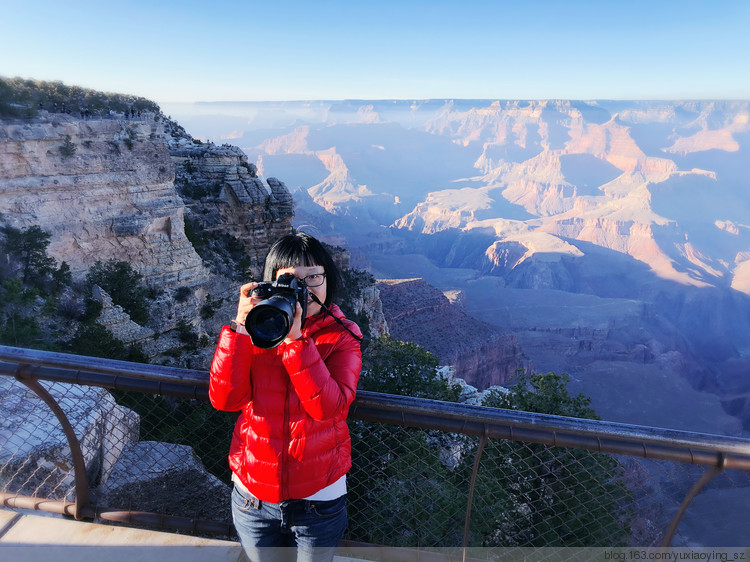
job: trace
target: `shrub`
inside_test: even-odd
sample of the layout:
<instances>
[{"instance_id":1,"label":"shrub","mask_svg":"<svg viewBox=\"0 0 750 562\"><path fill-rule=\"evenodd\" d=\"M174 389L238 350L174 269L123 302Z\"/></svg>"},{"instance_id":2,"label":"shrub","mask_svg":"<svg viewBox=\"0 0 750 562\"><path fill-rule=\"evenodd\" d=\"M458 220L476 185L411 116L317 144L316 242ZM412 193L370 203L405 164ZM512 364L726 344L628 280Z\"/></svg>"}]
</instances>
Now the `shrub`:
<instances>
[{"instance_id":1,"label":"shrub","mask_svg":"<svg viewBox=\"0 0 750 562\"><path fill-rule=\"evenodd\" d=\"M10 226L3 227L2 231L5 235L5 240L2 247L11 259L17 263L21 270L21 281L24 285L31 283L38 288L42 288L46 280L50 278L55 272L56 261L51 257L47 255L47 249L51 235L35 225L23 231ZM63 278L63 282L66 276L62 265L59 273Z\"/></svg>"},{"instance_id":2,"label":"shrub","mask_svg":"<svg viewBox=\"0 0 750 562\"><path fill-rule=\"evenodd\" d=\"M71 285L72 281L72 274L69 265L64 260L60 265L58 269L52 272L52 277L56 288L59 293L63 288Z\"/></svg>"},{"instance_id":3,"label":"shrub","mask_svg":"<svg viewBox=\"0 0 750 562\"><path fill-rule=\"evenodd\" d=\"M624 543L629 533L627 519L617 502L629 494L618 479L619 465L612 456L580 450L501 440L490 440L485 450L482 461L492 466L512 466L514 470L505 470L494 473L485 470L477 480L476 498L482 498L476 509L480 515L472 531L481 538L483 546L510 545L539 546L610 546ZM568 378L566 374L547 373L521 376L509 394L492 391L484 402L486 406L588 419L600 419L589 406L591 399L581 394L572 397L567 390Z\"/></svg>"},{"instance_id":4,"label":"shrub","mask_svg":"<svg viewBox=\"0 0 750 562\"><path fill-rule=\"evenodd\" d=\"M137 362L148 362L147 356L138 348L132 345L128 346L116 337L104 326L95 322L81 324L68 345L68 351L75 354Z\"/></svg>"},{"instance_id":5,"label":"shrub","mask_svg":"<svg viewBox=\"0 0 750 562\"><path fill-rule=\"evenodd\" d=\"M70 135L66 135L64 142L60 148L60 152L63 158L67 158L71 157L76 153L77 147L72 141Z\"/></svg>"},{"instance_id":6,"label":"shrub","mask_svg":"<svg viewBox=\"0 0 750 562\"><path fill-rule=\"evenodd\" d=\"M175 291L174 298L176 302L183 303L191 296L192 292L190 288L185 286L181 286Z\"/></svg>"},{"instance_id":7,"label":"shrub","mask_svg":"<svg viewBox=\"0 0 750 562\"><path fill-rule=\"evenodd\" d=\"M223 303L223 299L213 300L212 296L209 293L206 297L206 301L202 307L200 313L202 319L206 320L212 318L215 314L217 310Z\"/></svg>"},{"instance_id":8,"label":"shrub","mask_svg":"<svg viewBox=\"0 0 750 562\"><path fill-rule=\"evenodd\" d=\"M90 269L86 279L90 286L98 285L110 295L114 303L122 307L130 316L133 321L143 325L148 321L148 306L146 300L147 290L142 282L142 276L131 267L127 262L114 259L110 259L106 262L97 261Z\"/></svg>"},{"instance_id":9,"label":"shrub","mask_svg":"<svg viewBox=\"0 0 750 562\"><path fill-rule=\"evenodd\" d=\"M352 478L350 486L350 538L358 541L406 546L425 543L424 536L449 535L460 528L461 504L465 505L465 493L449 484L452 480L451 471L441 460L441 452L450 436L438 431L428 431L384 424L370 424L353 419L350 423L353 465L368 474L365 480ZM436 357L416 344L398 341L385 335L371 342L363 356L363 366L358 389L450 401L455 401L461 391L438 376L438 361ZM398 537L392 534L394 520L399 524ZM447 515L441 519L434 517L435 512ZM429 519L431 528L425 529L425 522ZM430 515L425 514L425 509L431 509ZM446 544L451 544L451 539L446 538Z\"/></svg>"},{"instance_id":10,"label":"shrub","mask_svg":"<svg viewBox=\"0 0 750 562\"><path fill-rule=\"evenodd\" d=\"M455 402L460 394L460 387L449 385L438 373L439 361L435 356L417 344L395 340L388 336L382 336L371 342L363 356L363 365L358 388L371 391Z\"/></svg>"},{"instance_id":11,"label":"shrub","mask_svg":"<svg viewBox=\"0 0 750 562\"><path fill-rule=\"evenodd\" d=\"M182 318L178 323L176 328L179 341L183 344L184 348L190 351L194 351L198 348L199 340L198 334L193 329L191 325Z\"/></svg>"},{"instance_id":12,"label":"shrub","mask_svg":"<svg viewBox=\"0 0 750 562\"><path fill-rule=\"evenodd\" d=\"M120 111L131 107L137 111L150 111L158 114L160 110L157 104L144 98L114 93L106 93L75 86L68 86L58 81L42 81L19 78L0 78L0 117L28 117L35 113L39 107L49 110L55 104L61 109L65 107L72 109L86 108L93 114L105 114L109 109Z\"/></svg>"},{"instance_id":13,"label":"shrub","mask_svg":"<svg viewBox=\"0 0 750 562\"><path fill-rule=\"evenodd\" d=\"M624 543L628 535L628 516L619 503L628 493L618 478L621 468L610 455L492 438L486 445L477 477L469 544L475 546L601 546ZM351 420L352 454L355 472L350 480L350 526L347 538L357 541L404 546L449 546L459 543L466 500L466 482L470 480L478 444L476 439L441 432ZM418 346L383 337L373 341L364 354L360 389L453 401L458 390L437 376L437 359ZM483 405L596 419L587 396L568 394L566 375L551 374L523 376L510 393L491 392Z\"/></svg>"}]
</instances>

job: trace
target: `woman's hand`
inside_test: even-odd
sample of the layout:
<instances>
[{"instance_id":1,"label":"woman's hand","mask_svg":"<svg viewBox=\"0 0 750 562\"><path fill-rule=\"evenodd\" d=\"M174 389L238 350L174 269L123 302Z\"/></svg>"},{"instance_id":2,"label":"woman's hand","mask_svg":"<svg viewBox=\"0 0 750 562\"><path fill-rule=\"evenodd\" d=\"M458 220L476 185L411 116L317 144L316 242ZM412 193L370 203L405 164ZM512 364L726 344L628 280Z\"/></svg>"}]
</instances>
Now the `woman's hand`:
<instances>
[{"instance_id":1,"label":"woman's hand","mask_svg":"<svg viewBox=\"0 0 750 562\"><path fill-rule=\"evenodd\" d=\"M301 338L302 336L301 330L302 314L302 307L298 301L296 304L295 314L293 324L287 336L284 341L286 343L290 343Z\"/></svg>"},{"instance_id":2,"label":"woman's hand","mask_svg":"<svg viewBox=\"0 0 750 562\"><path fill-rule=\"evenodd\" d=\"M258 282L250 282L242 286L240 290L240 295L237 314L235 321L239 324L244 325L248 314L252 308L264 299L260 297L251 296L253 289L258 286Z\"/></svg>"}]
</instances>

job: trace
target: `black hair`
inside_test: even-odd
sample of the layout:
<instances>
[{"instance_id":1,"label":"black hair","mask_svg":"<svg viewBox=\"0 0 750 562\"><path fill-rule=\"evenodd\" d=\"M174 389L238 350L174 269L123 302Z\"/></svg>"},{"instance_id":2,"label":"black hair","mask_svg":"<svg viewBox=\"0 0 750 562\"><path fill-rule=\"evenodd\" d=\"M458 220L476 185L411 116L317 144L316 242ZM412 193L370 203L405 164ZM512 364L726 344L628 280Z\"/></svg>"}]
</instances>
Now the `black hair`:
<instances>
[{"instance_id":1,"label":"black hair","mask_svg":"<svg viewBox=\"0 0 750 562\"><path fill-rule=\"evenodd\" d=\"M269 282L274 281L279 270L285 268L302 266L306 267L315 266L323 266L326 276L326 298L324 303L327 307L337 298L342 284L340 271L330 254L319 240L303 232L282 236L271 247L265 259L264 272L264 281Z\"/></svg>"}]
</instances>

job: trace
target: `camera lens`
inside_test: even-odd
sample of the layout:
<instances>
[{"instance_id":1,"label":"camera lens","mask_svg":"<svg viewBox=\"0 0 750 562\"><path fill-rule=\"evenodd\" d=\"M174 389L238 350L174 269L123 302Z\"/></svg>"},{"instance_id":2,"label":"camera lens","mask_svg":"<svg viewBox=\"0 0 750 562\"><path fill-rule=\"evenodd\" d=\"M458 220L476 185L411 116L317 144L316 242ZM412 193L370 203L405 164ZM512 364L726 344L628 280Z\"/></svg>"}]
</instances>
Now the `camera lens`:
<instances>
[{"instance_id":1,"label":"camera lens","mask_svg":"<svg viewBox=\"0 0 750 562\"><path fill-rule=\"evenodd\" d=\"M288 335L294 320L294 313L296 306L296 302L292 296L277 294L258 304L251 310L246 319L246 328L254 345L261 348L273 348L280 344Z\"/></svg>"}]
</instances>

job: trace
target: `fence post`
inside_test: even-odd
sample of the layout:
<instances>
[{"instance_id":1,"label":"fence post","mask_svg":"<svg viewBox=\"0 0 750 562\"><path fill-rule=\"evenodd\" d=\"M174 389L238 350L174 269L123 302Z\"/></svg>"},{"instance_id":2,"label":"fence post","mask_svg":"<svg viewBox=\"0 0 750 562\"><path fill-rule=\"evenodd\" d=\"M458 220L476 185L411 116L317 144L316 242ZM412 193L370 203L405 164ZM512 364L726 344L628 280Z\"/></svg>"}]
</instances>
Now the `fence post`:
<instances>
[{"instance_id":1,"label":"fence post","mask_svg":"<svg viewBox=\"0 0 750 562\"><path fill-rule=\"evenodd\" d=\"M661 546L666 547L670 546L674 535L685 512L694 498L714 477L723 472L726 466L726 457L724 453L720 453L718 464L707 469L698 481L697 481L686 495L671 522L664 536Z\"/></svg>"},{"instance_id":2,"label":"fence post","mask_svg":"<svg viewBox=\"0 0 750 562\"><path fill-rule=\"evenodd\" d=\"M484 424L484 432L480 439L474 462L468 495L463 536L463 557L465 561L466 549L468 544L470 525L473 498L478 470L481 457L486 444L488 440L489 428L487 424Z\"/></svg>"},{"instance_id":3,"label":"fence post","mask_svg":"<svg viewBox=\"0 0 750 562\"><path fill-rule=\"evenodd\" d=\"M15 378L35 393L53 412L61 425L67 439L73 462L75 488L74 519L83 520L82 509L90 505L89 485L85 462L80 444L72 426L65 413L57 402L49 393L30 373L29 365L20 364L16 371Z\"/></svg>"}]
</instances>

